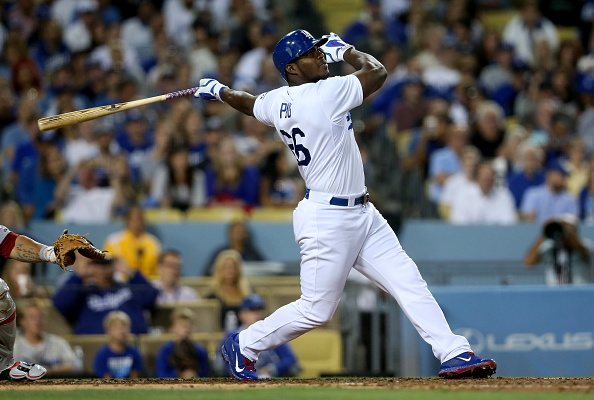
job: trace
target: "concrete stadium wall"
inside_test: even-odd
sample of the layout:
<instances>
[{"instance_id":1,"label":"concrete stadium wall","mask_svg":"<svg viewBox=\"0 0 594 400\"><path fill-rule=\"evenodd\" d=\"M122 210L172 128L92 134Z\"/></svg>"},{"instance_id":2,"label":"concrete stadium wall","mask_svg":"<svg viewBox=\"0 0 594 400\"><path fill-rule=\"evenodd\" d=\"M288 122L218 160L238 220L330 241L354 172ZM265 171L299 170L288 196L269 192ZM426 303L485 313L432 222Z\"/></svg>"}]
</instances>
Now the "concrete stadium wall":
<instances>
[{"instance_id":1,"label":"concrete stadium wall","mask_svg":"<svg viewBox=\"0 0 594 400\"><path fill-rule=\"evenodd\" d=\"M521 262L527 249L535 239L540 228L535 224L520 224L513 226L453 226L440 221L410 221L405 223L399 237L405 250L419 264L437 262L447 263L472 261L477 262L484 261ZM182 253L184 260L184 276L201 276L213 250L225 243L227 226L225 222L153 224L148 229L161 240L164 248L174 248ZM299 248L294 240L293 229L291 223L275 223L253 222L250 225L254 243L268 261L280 262L293 266L292 271L297 272L300 258ZM102 245L108 235L123 228L121 223L114 223L98 225L65 225L46 222L34 222L29 229L40 240L50 244L67 227L71 233L90 233L91 240L98 245ZM594 243L594 226L585 226L581 228L582 236L591 239Z\"/></svg>"}]
</instances>

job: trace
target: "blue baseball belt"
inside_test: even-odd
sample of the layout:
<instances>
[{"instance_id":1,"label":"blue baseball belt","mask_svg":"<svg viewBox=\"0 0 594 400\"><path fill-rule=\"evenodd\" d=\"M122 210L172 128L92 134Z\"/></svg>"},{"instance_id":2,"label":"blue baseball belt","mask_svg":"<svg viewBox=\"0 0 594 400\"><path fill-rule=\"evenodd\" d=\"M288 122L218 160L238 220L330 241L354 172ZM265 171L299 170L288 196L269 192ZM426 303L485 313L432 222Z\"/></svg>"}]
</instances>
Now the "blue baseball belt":
<instances>
[{"instance_id":1,"label":"blue baseball belt","mask_svg":"<svg viewBox=\"0 0 594 400\"><path fill-rule=\"evenodd\" d=\"M331 197L329 203L330 205L341 206L349 206L349 198ZM354 205L366 205L369 201L369 193L367 192L362 195L354 199ZM306 189L305 199L309 199L310 189Z\"/></svg>"}]
</instances>

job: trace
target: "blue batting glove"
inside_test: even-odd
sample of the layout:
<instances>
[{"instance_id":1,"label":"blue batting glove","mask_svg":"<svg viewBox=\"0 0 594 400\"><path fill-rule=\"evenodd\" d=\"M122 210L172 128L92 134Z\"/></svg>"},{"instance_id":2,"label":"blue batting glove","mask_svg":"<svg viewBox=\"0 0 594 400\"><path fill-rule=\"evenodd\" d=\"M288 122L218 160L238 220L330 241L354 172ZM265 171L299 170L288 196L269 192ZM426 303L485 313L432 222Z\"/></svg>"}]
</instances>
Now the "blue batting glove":
<instances>
[{"instance_id":1,"label":"blue batting glove","mask_svg":"<svg viewBox=\"0 0 594 400\"><path fill-rule=\"evenodd\" d=\"M199 97L206 100L218 100L224 102L221 98L220 94L223 88L229 88L214 79L200 79L200 86L198 92L194 93L194 97L198 98Z\"/></svg>"},{"instance_id":2,"label":"blue batting glove","mask_svg":"<svg viewBox=\"0 0 594 400\"><path fill-rule=\"evenodd\" d=\"M332 32L328 35L324 35L323 38L328 38L328 41L323 45L319 48L326 54L326 63L333 63L337 62L344 61L344 54L348 49L353 47L353 45L348 44L341 39L337 34Z\"/></svg>"}]
</instances>

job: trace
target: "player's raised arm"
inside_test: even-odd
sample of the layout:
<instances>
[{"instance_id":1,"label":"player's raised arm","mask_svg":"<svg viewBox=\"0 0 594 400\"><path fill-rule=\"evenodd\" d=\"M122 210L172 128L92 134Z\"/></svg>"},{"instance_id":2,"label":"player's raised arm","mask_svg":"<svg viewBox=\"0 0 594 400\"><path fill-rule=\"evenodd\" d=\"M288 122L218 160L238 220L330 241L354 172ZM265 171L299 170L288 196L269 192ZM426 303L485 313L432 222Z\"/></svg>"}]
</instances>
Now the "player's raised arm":
<instances>
[{"instance_id":1,"label":"player's raised arm","mask_svg":"<svg viewBox=\"0 0 594 400\"><path fill-rule=\"evenodd\" d=\"M363 95L365 99L380 88L383 84L387 76L387 72L384 66L374 57L366 53L357 50L351 45L346 43L335 33L323 36L329 40L319 48L326 54L326 61L329 63L344 61L351 65L357 70L354 74L360 81L363 89Z\"/></svg>"},{"instance_id":2,"label":"player's raised arm","mask_svg":"<svg viewBox=\"0 0 594 400\"><path fill-rule=\"evenodd\" d=\"M353 74L360 80L362 85L364 98L366 98L380 88L386 80L387 72L384 66L379 61L369 54L368 54L352 48L345 53L345 61L358 70Z\"/></svg>"},{"instance_id":3,"label":"player's raised arm","mask_svg":"<svg viewBox=\"0 0 594 400\"><path fill-rule=\"evenodd\" d=\"M250 116L253 116L253 108L257 97L243 91L233 90L214 79L200 79L200 88L194 95L195 97L199 97L206 100L212 100L216 99L222 102L225 102L235 109Z\"/></svg>"}]
</instances>

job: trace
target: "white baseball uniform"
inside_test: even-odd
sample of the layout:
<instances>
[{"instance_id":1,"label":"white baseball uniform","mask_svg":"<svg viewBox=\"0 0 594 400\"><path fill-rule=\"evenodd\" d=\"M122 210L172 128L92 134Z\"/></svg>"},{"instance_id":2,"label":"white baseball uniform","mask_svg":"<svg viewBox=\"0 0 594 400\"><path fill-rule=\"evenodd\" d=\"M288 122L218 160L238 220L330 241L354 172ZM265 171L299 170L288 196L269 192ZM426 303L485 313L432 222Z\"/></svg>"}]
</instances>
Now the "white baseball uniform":
<instances>
[{"instance_id":1,"label":"white baseball uniform","mask_svg":"<svg viewBox=\"0 0 594 400\"><path fill-rule=\"evenodd\" d=\"M9 293L9 288L5 281L0 278L0 367L0 371L4 370L14 363L13 356L13 351L16 334L16 307L14 302ZM15 244L16 239L18 235L10 231L7 227L0 225L0 257L8 258Z\"/></svg>"},{"instance_id":2,"label":"white baseball uniform","mask_svg":"<svg viewBox=\"0 0 594 400\"><path fill-rule=\"evenodd\" d=\"M294 153L298 161L299 169L308 189L308 194L294 210L294 235L301 249L301 298L279 309L265 319L254 324L239 334L241 354L256 362L259 352L271 349L329 321L337 308L349 272L353 267L394 297L424 340L432 346L435 356L443 362L463 352L472 351L466 338L453 334L439 306L428 289L415 264L403 250L394 232L372 203L360 202L366 192L362 160L354 136L349 110L361 104L363 100L363 91L360 81L353 74L290 87L284 87L259 95L252 110L258 120L270 126L274 126L282 139Z\"/></svg>"}]
</instances>

